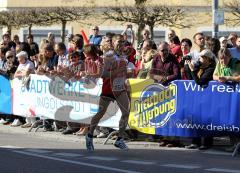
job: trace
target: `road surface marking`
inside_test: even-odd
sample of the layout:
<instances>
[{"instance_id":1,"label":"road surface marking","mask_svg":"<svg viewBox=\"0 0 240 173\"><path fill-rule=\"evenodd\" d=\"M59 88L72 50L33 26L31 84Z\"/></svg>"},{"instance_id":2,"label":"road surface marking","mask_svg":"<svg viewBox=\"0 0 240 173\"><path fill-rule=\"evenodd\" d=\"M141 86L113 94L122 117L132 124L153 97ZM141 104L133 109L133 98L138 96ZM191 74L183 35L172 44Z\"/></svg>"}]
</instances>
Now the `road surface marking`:
<instances>
[{"instance_id":1,"label":"road surface marking","mask_svg":"<svg viewBox=\"0 0 240 173\"><path fill-rule=\"evenodd\" d=\"M168 167L177 168L190 169L196 169L200 168L200 166L192 165L184 165L180 164L182 165L178 164L164 164L166 165L162 165L160 166Z\"/></svg>"},{"instance_id":2,"label":"road surface marking","mask_svg":"<svg viewBox=\"0 0 240 173\"><path fill-rule=\"evenodd\" d=\"M54 155L60 156L73 157L80 157L85 156L81 154L71 153L54 153Z\"/></svg>"},{"instance_id":3,"label":"road surface marking","mask_svg":"<svg viewBox=\"0 0 240 173\"><path fill-rule=\"evenodd\" d=\"M232 154L232 153L217 151L205 151L202 153L206 154L219 155L224 155L231 156Z\"/></svg>"},{"instance_id":4,"label":"road surface marking","mask_svg":"<svg viewBox=\"0 0 240 173\"><path fill-rule=\"evenodd\" d=\"M0 146L0 148L14 149L20 149L24 147L13 146L9 145L4 145L6 146Z\"/></svg>"},{"instance_id":5,"label":"road surface marking","mask_svg":"<svg viewBox=\"0 0 240 173\"><path fill-rule=\"evenodd\" d=\"M212 168L210 169L204 169L207 171L218 172L231 173L240 173L240 170L236 170L226 169Z\"/></svg>"},{"instance_id":6,"label":"road surface marking","mask_svg":"<svg viewBox=\"0 0 240 173\"><path fill-rule=\"evenodd\" d=\"M114 161L119 159L112 157L107 157L93 156L89 156L84 158L96 160L109 161Z\"/></svg>"},{"instance_id":7,"label":"road surface marking","mask_svg":"<svg viewBox=\"0 0 240 173\"><path fill-rule=\"evenodd\" d=\"M120 161L126 163L135 164L148 165L152 165L157 163L153 162L145 161L131 160L123 160L125 161Z\"/></svg>"},{"instance_id":8,"label":"road surface marking","mask_svg":"<svg viewBox=\"0 0 240 173\"><path fill-rule=\"evenodd\" d=\"M86 166L96 168L103 169L111 171L121 172L126 173L142 173L140 172L132 171L130 170L122 169L111 167L95 164L87 163L78 161L74 161L60 158L53 157L41 155L33 153L26 152L24 151L20 151L14 150L13 152L25 155L37 157L47 159L69 163L73 164Z\"/></svg>"},{"instance_id":9,"label":"road surface marking","mask_svg":"<svg viewBox=\"0 0 240 173\"><path fill-rule=\"evenodd\" d=\"M50 153L52 151L38 149L26 149L25 151L37 153L43 154L46 153Z\"/></svg>"}]
</instances>

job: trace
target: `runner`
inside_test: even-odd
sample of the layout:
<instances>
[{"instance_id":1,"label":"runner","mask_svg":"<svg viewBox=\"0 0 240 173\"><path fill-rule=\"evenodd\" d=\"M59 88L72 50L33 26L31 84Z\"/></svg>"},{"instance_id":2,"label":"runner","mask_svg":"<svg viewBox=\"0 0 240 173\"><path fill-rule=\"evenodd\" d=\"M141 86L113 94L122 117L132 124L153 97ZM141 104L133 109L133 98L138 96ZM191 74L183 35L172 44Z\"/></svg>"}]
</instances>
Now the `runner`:
<instances>
[{"instance_id":1,"label":"runner","mask_svg":"<svg viewBox=\"0 0 240 173\"><path fill-rule=\"evenodd\" d=\"M126 56L123 55L123 35L116 35L112 38L114 50L106 53L104 59L104 65L102 74L103 82L102 91L99 102L99 109L97 114L92 118L88 135L86 135L86 144L87 150L92 151L94 150L93 141L93 133L100 120L105 113L111 101L116 101L122 113L122 115L119 124L119 131L118 138L114 144L118 148L122 149L127 150L128 148L123 139L123 134L126 128L128 120L130 106L129 105L129 99L127 94L127 90L125 86L125 81L127 77L127 61Z\"/></svg>"}]
</instances>

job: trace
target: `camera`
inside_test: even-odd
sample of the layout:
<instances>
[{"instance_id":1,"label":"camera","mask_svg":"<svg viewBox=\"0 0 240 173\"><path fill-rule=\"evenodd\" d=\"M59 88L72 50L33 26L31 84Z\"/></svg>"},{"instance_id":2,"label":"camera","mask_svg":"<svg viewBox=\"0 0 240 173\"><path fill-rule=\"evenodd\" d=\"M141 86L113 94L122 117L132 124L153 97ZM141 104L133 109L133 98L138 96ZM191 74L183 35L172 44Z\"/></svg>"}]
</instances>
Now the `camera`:
<instances>
[{"instance_id":1,"label":"camera","mask_svg":"<svg viewBox=\"0 0 240 173\"><path fill-rule=\"evenodd\" d=\"M188 55L181 57L181 61L190 60L192 59L192 56Z\"/></svg>"}]
</instances>

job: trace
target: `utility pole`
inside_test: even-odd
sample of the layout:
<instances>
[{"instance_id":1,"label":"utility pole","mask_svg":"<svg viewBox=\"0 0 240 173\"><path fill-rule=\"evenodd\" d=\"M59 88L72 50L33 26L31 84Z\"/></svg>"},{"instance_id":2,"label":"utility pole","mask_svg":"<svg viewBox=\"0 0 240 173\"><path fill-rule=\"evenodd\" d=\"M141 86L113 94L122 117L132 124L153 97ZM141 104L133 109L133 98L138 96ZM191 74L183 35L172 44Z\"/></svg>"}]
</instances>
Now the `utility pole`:
<instances>
[{"instance_id":1,"label":"utility pole","mask_svg":"<svg viewBox=\"0 0 240 173\"><path fill-rule=\"evenodd\" d=\"M212 23L213 27L212 36L214 38L218 38L218 33L219 29L216 19L217 14L218 10L218 0L212 0Z\"/></svg>"}]
</instances>

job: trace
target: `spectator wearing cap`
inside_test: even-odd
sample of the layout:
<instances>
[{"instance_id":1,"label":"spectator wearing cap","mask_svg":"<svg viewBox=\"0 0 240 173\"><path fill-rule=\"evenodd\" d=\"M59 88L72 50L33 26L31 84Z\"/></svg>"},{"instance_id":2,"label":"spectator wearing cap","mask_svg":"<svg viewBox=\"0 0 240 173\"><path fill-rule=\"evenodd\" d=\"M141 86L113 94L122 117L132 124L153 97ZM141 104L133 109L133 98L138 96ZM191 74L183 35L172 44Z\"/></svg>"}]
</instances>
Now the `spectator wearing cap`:
<instances>
[{"instance_id":1,"label":"spectator wearing cap","mask_svg":"<svg viewBox=\"0 0 240 173\"><path fill-rule=\"evenodd\" d=\"M23 51L19 52L16 56L18 58L19 64L19 65L14 75L14 77L23 78L27 76L32 73L34 73L34 68L35 70L34 64L30 61L28 60L28 56L27 52Z\"/></svg>"},{"instance_id":2,"label":"spectator wearing cap","mask_svg":"<svg viewBox=\"0 0 240 173\"><path fill-rule=\"evenodd\" d=\"M187 63L190 69L192 77L198 85L205 86L207 86L208 82L212 80L213 80L213 73L215 69L216 64L215 57L211 50L207 49L206 49L202 51L201 51L199 55L199 62L200 62L199 66L194 66L189 59L188 61L187 59Z\"/></svg>"},{"instance_id":3,"label":"spectator wearing cap","mask_svg":"<svg viewBox=\"0 0 240 173\"><path fill-rule=\"evenodd\" d=\"M213 75L215 68L216 65L215 56L212 52L211 50L207 49L203 50L202 50L199 55L199 66L194 66L191 62L190 60L186 60L187 63L189 67L191 74L192 77L195 82L202 87L207 87L209 82L209 81L213 80ZM207 137L202 139L200 138L193 138L192 140L192 144L188 146L186 146L186 148L191 149L195 149L199 147L200 150L204 150L209 148L211 147L213 142L213 138L211 137Z\"/></svg>"},{"instance_id":4,"label":"spectator wearing cap","mask_svg":"<svg viewBox=\"0 0 240 173\"><path fill-rule=\"evenodd\" d=\"M96 45L96 46L100 46L100 44L102 40L102 36L100 35L99 34L99 27L98 26L94 26L92 29L92 35L90 35L89 40L89 44Z\"/></svg>"},{"instance_id":5,"label":"spectator wearing cap","mask_svg":"<svg viewBox=\"0 0 240 173\"><path fill-rule=\"evenodd\" d=\"M229 48L229 52L230 51L232 57L235 58L239 59L240 61L240 37L238 37L236 41L236 46L232 48Z\"/></svg>"}]
</instances>

